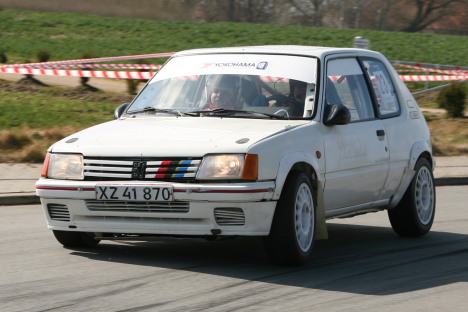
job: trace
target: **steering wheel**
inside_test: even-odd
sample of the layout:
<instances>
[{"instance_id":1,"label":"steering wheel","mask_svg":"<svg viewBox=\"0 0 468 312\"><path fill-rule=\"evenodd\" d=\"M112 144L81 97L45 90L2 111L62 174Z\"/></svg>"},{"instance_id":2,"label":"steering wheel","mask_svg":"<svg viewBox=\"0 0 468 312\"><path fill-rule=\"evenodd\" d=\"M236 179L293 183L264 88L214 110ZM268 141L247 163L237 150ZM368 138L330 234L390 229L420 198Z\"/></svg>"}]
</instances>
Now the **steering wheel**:
<instances>
[{"instance_id":1,"label":"steering wheel","mask_svg":"<svg viewBox=\"0 0 468 312\"><path fill-rule=\"evenodd\" d=\"M270 105L270 102L274 101L276 102L272 104L272 106L277 107L290 107L294 110L301 110L302 112L303 106L303 105L293 98L285 95L279 94L276 95L273 95L266 98L266 100Z\"/></svg>"}]
</instances>

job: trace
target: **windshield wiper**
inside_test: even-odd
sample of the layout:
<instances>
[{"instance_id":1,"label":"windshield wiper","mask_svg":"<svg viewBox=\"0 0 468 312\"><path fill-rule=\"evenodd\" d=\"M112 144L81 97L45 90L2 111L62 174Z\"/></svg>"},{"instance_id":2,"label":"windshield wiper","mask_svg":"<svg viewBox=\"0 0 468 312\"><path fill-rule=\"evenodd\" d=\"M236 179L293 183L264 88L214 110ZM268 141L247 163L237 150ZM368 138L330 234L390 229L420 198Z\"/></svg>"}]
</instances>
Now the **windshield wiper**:
<instances>
[{"instance_id":1,"label":"windshield wiper","mask_svg":"<svg viewBox=\"0 0 468 312\"><path fill-rule=\"evenodd\" d=\"M278 115L265 113L254 111L237 110L220 108L214 108L216 109L206 110L200 110L191 112L188 114L192 113L195 114L199 114L203 116L226 116L245 115L249 115L264 116L268 117L272 119L283 119L287 118L287 120L289 116L282 115Z\"/></svg>"},{"instance_id":2,"label":"windshield wiper","mask_svg":"<svg viewBox=\"0 0 468 312\"><path fill-rule=\"evenodd\" d=\"M186 114L177 110L167 109L162 109L149 106L139 110L129 111L128 110L127 114L134 114L147 112L158 113L165 113L174 115L184 117Z\"/></svg>"}]
</instances>

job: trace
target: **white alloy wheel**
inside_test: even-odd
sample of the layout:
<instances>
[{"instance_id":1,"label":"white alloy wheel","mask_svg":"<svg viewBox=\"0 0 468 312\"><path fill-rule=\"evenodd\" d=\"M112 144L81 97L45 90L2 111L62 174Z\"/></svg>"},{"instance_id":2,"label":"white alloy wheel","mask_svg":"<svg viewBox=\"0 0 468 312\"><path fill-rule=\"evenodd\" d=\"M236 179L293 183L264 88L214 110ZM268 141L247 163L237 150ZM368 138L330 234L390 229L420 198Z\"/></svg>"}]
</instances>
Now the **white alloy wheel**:
<instances>
[{"instance_id":1,"label":"white alloy wheel","mask_svg":"<svg viewBox=\"0 0 468 312\"><path fill-rule=\"evenodd\" d=\"M436 204L436 193L432 171L432 167L429 160L420 157L415 166L415 175L412 181L400 202L396 207L388 211L389 218L393 229L398 234L402 236L413 237L427 234L432 226L435 214Z\"/></svg>"},{"instance_id":2,"label":"white alloy wheel","mask_svg":"<svg viewBox=\"0 0 468 312\"><path fill-rule=\"evenodd\" d=\"M277 205L270 233L270 235L264 238L264 242L267 253L271 260L278 264L296 265L304 263L309 259L313 248L313 244L315 237L315 210L313 189L311 181L309 177L306 173L298 171L292 171L288 177Z\"/></svg>"},{"instance_id":3,"label":"white alloy wheel","mask_svg":"<svg viewBox=\"0 0 468 312\"><path fill-rule=\"evenodd\" d=\"M315 224L314 207L313 198L309 187L306 183L302 183L299 188L296 195L295 208L295 224L296 236L298 244L300 248L303 252L307 252L310 248L313 241Z\"/></svg>"},{"instance_id":4,"label":"white alloy wheel","mask_svg":"<svg viewBox=\"0 0 468 312\"><path fill-rule=\"evenodd\" d=\"M432 177L430 172L427 167L422 167L416 178L415 193L415 202L417 213L422 224L426 225L431 222L434 208L434 190Z\"/></svg>"}]
</instances>

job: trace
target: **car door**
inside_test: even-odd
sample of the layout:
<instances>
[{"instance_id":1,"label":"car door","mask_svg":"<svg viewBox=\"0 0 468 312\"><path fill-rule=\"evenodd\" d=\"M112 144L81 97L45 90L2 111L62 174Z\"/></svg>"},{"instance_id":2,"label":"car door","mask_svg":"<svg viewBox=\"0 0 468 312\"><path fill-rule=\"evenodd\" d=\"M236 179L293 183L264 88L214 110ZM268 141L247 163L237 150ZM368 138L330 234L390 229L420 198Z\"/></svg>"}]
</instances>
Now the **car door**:
<instances>
[{"instance_id":1,"label":"car door","mask_svg":"<svg viewBox=\"0 0 468 312\"><path fill-rule=\"evenodd\" d=\"M343 125L324 126L323 136L326 162L325 171L325 178L324 201L326 210L357 206L367 206L371 203L379 200L384 188L389 168L389 156L387 136L382 121L378 119L369 92L369 87L364 76L363 71L356 58L339 58L326 61L324 105L343 104L350 112L352 121Z\"/></svg>"},{"instance_id":2,"label":"car door","mask_svg":"<svg viewBox=\"0 0 468 312\"><path fill-rule=\"evenodd\" d=\"M403 114L396 88L389 71L383 62L377 59L366 57L359 59L363 65L365 73L372 86L374 93L378 114L385 127L386 135L390 152L389 167L389 172L386 184L386 193L381 196L385 198L393 195L400 185L405 170L410 160L410 151L414 143L421 139L418 138L419 133L409 126L411 124L410 120L419 120L423 118L418 109L414 100L407 100L407 106L410 114Z\"/></svg>"}]
</instances>

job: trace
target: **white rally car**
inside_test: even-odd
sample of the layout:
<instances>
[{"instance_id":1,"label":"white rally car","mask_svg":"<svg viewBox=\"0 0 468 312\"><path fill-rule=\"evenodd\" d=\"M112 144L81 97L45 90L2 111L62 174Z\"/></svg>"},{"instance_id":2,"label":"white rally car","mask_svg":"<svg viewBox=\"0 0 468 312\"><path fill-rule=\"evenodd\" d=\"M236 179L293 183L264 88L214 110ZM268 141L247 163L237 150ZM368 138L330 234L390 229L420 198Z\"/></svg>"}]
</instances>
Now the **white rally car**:
<instances>
[{"instance_id":1,"label":"white rally car","mask_svg":"<svg viewBox=\"0 0 468 312\"><path fill-rule=\"evenodd\" d=\"M104 239L144 240L161 236L214 238L225 236L263 236L267 253L275 263L301 264L310 256L314 240L327 238L326 220L385 210L396 233L403 236L419 236L427 233L432 225L435 211L434 164L429 130L417 103L385 57L377 52L358 49L294 46L260 46L190 50L174 54L131 103L126 103L115 109L116 120L92 127L65 138L51 146L45 159L42 177L36 185L48 223L58 241L65 246L94 246Z\"/></svg>"}]
</instances>

